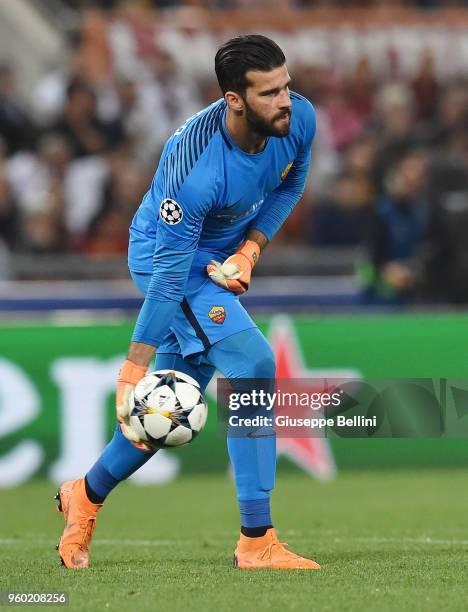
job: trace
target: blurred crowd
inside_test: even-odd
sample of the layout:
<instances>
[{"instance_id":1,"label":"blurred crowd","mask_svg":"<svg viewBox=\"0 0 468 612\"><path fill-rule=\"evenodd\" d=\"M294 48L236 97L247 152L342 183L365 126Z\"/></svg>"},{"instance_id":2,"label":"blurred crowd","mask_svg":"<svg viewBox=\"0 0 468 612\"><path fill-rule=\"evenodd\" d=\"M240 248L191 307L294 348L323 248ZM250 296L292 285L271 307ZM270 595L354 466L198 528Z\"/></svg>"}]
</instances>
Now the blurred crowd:
<instances>
[{"instance_id":1,"label":"blurred crowd","mask_svg":"<svg viewBox=\"0 0 468 612\"><path fill-rule=\"evenodd\" d=\"M468 78L456 78L445 81L436 78L431 54L425 51L421 57L419 69L411 79L391 78L380 83L374 76L367 59L363 59L349 77L337 80L332 74L311 68L296 71L296 87L315 103L320 126L305 204L291 221L291 230L299 238L317 246L362 245L364 253L360 273L365 287L364 298L367 302L384 304L405 303L414 299L456 303L468 301L468 136Z\"/></svg>"},{"instance_id":2,"label":"blurred crowd","mask_svg":"<svg viewBox=\"0 0 468 612\"><path fill-rule=\"evenodd\" d=\"M302 9L322 7L365 7L389 4L387 0L138 0L143 4L149 7L158 9L175 8L187 6L193 7L197 6L205 8L226 9L240 8L245 9L257 8L259 9L272 8L276 9L280 6L295 9ZM415 6L425 8L464 6L465 0L392 0L392 6ZM67 4L76 9L80 9L91 7L97 7L105 9L114 9L123 0L66 0Z\"/></svg>"},{"instance_id":3,"label":"blurred crowd","mask_svg":"<svg viewBox=\"0 0 468 612\"><path fill-rule=\"evenodd\" d=\"M372 303L404 303L415 298L456 302L468 301L468 78L438 76L430 51L423 52L412 77L401 77L396 64L384 78L376 74L365 55L348 74L340 74L307 61L290 65L294 89L311 100L317 108L318 130L313 152L313 164L304 198L280 235L280 242L321 247L362 247L364 254L359 269L364 285L363 300ZM73 37L66 66L44 74L30 94L21 96L14 65L0 64L0 241L12 253L48 254L79 253L95 257L121 256L126 253L129 223L142 197L150 185L165 139L188 117L220 96L214 78L189 78L181 73L172 54L157 47L147 58L139 74L116 74L102 82L90 78L79 35Z\"/></svg>"}]
</instances>

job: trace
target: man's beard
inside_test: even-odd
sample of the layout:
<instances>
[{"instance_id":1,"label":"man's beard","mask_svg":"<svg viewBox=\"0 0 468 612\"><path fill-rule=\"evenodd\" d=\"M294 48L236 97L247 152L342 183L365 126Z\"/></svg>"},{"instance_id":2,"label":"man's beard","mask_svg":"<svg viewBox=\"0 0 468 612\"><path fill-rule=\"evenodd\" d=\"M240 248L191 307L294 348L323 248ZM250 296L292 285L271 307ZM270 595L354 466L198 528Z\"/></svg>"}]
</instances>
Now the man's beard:
<instances>
[{"instance_id":1,"label":"man's beard","mask_svg":"<svg viewBox=\"0 0 468 612\"><path fill-rule=\"evenodd\" d=\"M248 103L244 100L246 112L246 118L247 122L254 132L263 137L275 136L276 137L284 137L289 134L291 125L290 121L282 123L281 125L277 125L277 120L286 113L287 113L290 119L291 115L291 110L285 111L278 113L272 121L268 122L256 113Z\"/></svg>"}]
</instances>

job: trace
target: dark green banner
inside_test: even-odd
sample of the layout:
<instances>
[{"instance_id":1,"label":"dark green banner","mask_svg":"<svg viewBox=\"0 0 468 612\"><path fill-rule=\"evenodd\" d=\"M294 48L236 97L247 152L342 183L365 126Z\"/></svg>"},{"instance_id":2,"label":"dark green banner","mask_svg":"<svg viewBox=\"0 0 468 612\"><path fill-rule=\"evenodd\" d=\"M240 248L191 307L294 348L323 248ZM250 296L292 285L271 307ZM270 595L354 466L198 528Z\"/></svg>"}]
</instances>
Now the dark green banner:
<instances>
[{"instance_id":1,"label":"dark green banner","mask_svg":"<svg viewBox=\"0 0 468 612\"><path fill-rule=\"evenodd\" d=\"M88 469L112 434L115 423L113 397L116 374L125 354L133 326L132 322L97 323L87 322L78 325L31 323L0 327L0 486L15 485L37 475L43 475L58 481L81 474ZM327 378L400 378L465 379L467 370L468 315L460 314L426 315L336 316L314 316L262 318L258 323L271 342L276 355L279 378L306 378L312 376ZM397 440L391 439L332 439L331 445L338 467L387 467L425 465L468 465L468 439L444 439ZM216 387L215 381L208 391L211 407L208 423L201 435L190 446L160 453L134 477L140 483L160 482L174 477L181 471L224 471L228 469L225 441L218 435L214 402ZM295 464L325 479L333 474L334 465L327 441L319 440L308 446L303 440L281 440L278 445L281 466Z\"/></svg>"}]
</instances>

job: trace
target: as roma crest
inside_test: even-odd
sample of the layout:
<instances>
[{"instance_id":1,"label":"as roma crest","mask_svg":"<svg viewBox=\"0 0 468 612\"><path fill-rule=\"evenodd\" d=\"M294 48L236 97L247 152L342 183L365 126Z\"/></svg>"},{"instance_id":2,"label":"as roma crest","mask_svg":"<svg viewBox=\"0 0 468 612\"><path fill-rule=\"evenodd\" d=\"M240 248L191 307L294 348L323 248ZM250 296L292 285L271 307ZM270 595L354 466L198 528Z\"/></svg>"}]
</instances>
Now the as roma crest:
<instances>
[{"instance_id":1,"label":"as roma crest","mask_svg":"<svg viewBox=\"0 0 468 612\"><path fill-rule=\"evenodd\" d=\"M284 169L281 174L281 180L284 180L288 174L293 164L293 162L291 162L287 164L287 165Z\"/></svg>"},{"instance_id":2,"label":"as roma crest","mask_svg":"<svg viewBox=\"0 0 468 612\"><path fill-rule=\"evenodd\" d=\"M223 324L226 318L226 312L224 307L222 306L213 306L209 312L208 315L212 321L216 324Z\"/></svg>"}]
</instances>

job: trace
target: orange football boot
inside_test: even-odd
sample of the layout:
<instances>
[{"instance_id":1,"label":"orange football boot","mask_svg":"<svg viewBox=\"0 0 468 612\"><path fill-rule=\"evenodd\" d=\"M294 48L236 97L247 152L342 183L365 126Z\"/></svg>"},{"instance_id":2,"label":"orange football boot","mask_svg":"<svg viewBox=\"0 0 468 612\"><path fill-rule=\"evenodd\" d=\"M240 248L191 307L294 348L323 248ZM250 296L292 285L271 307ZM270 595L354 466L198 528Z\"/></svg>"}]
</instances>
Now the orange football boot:
<instances>
[{"instance_id":1,"label":"orange football boot","mask_svg":"<svg viewBox=\"0 0 468 612\"><path fill-rule=\"evenodd\" d=\"M320 569L320 565L314 561L299 556L290 551L285 548L286 544L279 542L274 528L269 528L264 536L255 538L250 538L245 536L241 533L234 555L233 565L237 568L248 570L262 569L285 570L301 569L314 570Z\"/></svg>"},{"instance_id":2,"label":"orange football boot","mask_svg":"<svg viewBox=\"0 0 468 612\"><path fill-rule=\"evenodd\" d=\"M84 478L66 482L60 487L55 499L59 500L57 510L64 513L65 527L61 538L56 547L58 551L63 565L70 569L88 568L89 560L89 547L96 524L96 516L103 504L93 504L88 498L86 494Z\"/></svg>"}]
</instances>

